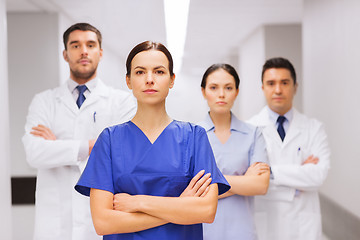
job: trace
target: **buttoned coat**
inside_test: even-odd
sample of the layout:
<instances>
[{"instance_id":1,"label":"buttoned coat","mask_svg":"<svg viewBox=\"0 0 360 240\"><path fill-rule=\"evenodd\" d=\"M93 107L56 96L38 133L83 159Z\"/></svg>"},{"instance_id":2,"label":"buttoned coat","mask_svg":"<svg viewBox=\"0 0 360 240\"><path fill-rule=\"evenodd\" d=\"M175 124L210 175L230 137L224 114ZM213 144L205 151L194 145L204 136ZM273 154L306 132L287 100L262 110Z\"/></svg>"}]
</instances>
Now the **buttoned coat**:
<instances>
[{"instance_id":1,"label":"buttoned coat","mask_svg":"<svg viewBox=\"0 0 360 240\"><path fill-rule=\"evenodd\" d=\"M266 146L272 173L272 177L267 195L255 197L255 217L258 234L260 240L320 240L322 235L321 218L318 191L326 178L330 164L330 152L326 135L323 124L315 119L311 119L293 109L293 117L282 143L274 123L271 122L269 116L269 108L265 107L260 113L249 120L248 122L261 127L266 142ZM319 158L318 164L303 164L309 155L313 155Z\"/></svg>"}]
</instances>

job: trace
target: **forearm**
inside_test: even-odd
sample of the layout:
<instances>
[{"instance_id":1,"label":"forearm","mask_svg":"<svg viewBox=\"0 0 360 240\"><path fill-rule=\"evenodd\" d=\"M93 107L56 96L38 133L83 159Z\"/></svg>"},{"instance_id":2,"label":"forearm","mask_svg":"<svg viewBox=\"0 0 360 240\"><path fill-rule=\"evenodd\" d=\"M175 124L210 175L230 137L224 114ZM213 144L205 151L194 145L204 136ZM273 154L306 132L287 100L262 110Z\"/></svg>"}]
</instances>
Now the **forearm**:
<instances>
[{"instance_id":1,"label":"forearm","mask_svg":"<svg viewBox=\"0 0 360 240\"><path fill-rule=\"evenodd\" d=\"M90 204L92 216L93 221L96 232L100 235L105 235L123 233L127 233L136 232L152 228L166 224L168 222L162 219L143 213L129 213L116 210L113 210L112 205L112 201L113 195L109 192L96 189L91 189L90 200Z\"/></svg>"},{"instance_id":2,"label":"forearm","mask_svg":"<svg viewBox=\"0 0 360 240\"><path fill-rule=\"evenodd\" d=\"M291 187L301 190L316 190L322 185L326 178L329 167L329 165L320 162L317 164L293 165L278 165L272 166L272 170L274 178L273 181L275 185L279 185Z\"/></svg>"},{"instance_id":3,"label":"forearm","mask_svg":"<svg viewBox=\"0 0 360 240\"><path fill-rule=\"evenodd\" d=\"M39 137L35 137L28 133L26 133L22 139L25 149L26 154L26 158L28 162L32 167L37 168L49 168L67 165L76 165L78 161L78 153L80 146L80 140L46 140Z\"/></svg>"},{"instance_id":4,"label":"forearm","mask_svg":"<svg viewBox=\"0 0 360 240\"><path fill-rule=\"evenodd\" d=\"M269 184L270 172L268 171L260 175L253 175L249 176L243 175L239 176L231 175L225 175L225 177L229 183L231 187L230 192L234 194L246 196L263 195L267 193L267 191Z\"/></svg>"},{"instance_id":5,"label":"forearm","mask_svg":"<svg viewBox=\"0 0 360 240\"><path fill-rule=\"evenodd\" d=\"M225 192L225 193L218 196L218 199L221 199L229 197L235 195L235 194L230 191L231 189L229 191Z\"/></svg>"},{"instance_id":6,"label":"forearm","mask_svg":"<svg viewBox=\"0 0 360 240\"><path fill-rule=\"evenodd\" d=\"M106 209L100 214L102 215L93 216L93 221L96 231L98 235L105 235L123 233L129 233L141 231L163 225L167 223L167 221L161 219L144 213L128 213L120 211L110 209Z\"/></svg>"},{"instance_id":7,"label":"forearm","mask_svg":"<svg viewBox=\"0 0 360 240\"><path fill-rule=\"evenodd\" d=\"M274 179L271 181L277 186L284 186L300 190L307 191L314 191L318 190L325 180L327 176L328 171L330 167L330 151L326 133L322 124L318 125L318 130L314 129L311 136L309 138L309 146L308 150L301 149L300 155L303 163L295 164L286 164L272 165L272 171ZM311 155L319 160L314 164L312 163L304 164ZM290 158L288 162L292 162Z\"/></svg>"},{"instance_id":8,"label":"forearm","mask_svg":"<svg viewBox=\"0 0 360 240\"><path fill-rule=\"evenodd\" d=\"M185 225L190 224L205 223L209 223L213 222L216 213L218 189L217 184L212 184L209 191L205 197L164 197L148 196L142 195L134 196L136 201L139 202L137 211L143 212L148 214L165 220L177 224L181 224Z\"/></svg>"}]
</instances>

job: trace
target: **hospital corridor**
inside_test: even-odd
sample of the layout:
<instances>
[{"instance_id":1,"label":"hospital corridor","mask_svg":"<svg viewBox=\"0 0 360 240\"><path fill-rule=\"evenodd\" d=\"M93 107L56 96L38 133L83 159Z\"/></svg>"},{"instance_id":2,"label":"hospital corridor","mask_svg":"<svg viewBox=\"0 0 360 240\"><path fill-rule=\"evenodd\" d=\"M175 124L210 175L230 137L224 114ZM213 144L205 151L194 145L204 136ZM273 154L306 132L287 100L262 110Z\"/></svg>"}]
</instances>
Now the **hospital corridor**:
<instances>
[{"instance_id":1,"label":"hospital corridor","mask_svg":"<svg viewBox=\"0 0 360 240\"><path fill-rule=\"evenodd\" d=\"M260 132L267 156L264 162L270 165L266 193L245 195L249 198L239 198L252 214L244 215L237 220L230 217L221 226L239 220L239 229L259 240L281 240L289 238L297 240L360 240L360 174L356 173L360 166L360 98L359 64L360 54L360 1L352 0L107 0L0 0L0 190L0 239L9 240L48 239L40 237L43 230L56 225L55 219L35 221L35 215L47 215L46 211L37 210L38 205L50 207L59 212L62 221L58 228L80 229L87 224L79 220L86 215L74 205L80 195L73 188L69 189L65 182L77 183L92 150L96 139L105 127L128 121L136 114L136 104L143 106L133 80L146 75L147 66L139 64L134 75L129 70L144 52L162 52L168 64L157 66L152 75L159 79L169 73L171 81L165 105L167 114L173 119L201 125L217 165L209 165L230 183L226 175L245 175L246 171L234 171L235 166L243 169L243 163L219 163L218 158L231 158L234 153L219 137L213 114L219 105L226 103L213 100L217 84L214 73L225 72L228 80L239 78L239 87L225 86L223 94L234 91L233 104L228 110L229 141L234 141L234 133L247 134L248 128L235 126L234 119L252 126ZM96 65L92 73L97 85L89 84L82 93L76 84L74 66ZM29 122L33 123L35 118L55 133L38 142L29 130ZM81 114L76 117L60 113L54 106L77 114L87 107L86 98L91 101L92 94L98 94L102 102L90 109L86 121ZM86 57L72 61L81 41L71 38L83 32L94 35L96 40L86 41ZM131 50L145 40L164 44L170 53L161 48L140 50L133 56ZM283 69L290 76L277 85L276 74L268 77L271 70ZM291 67L265 67L272 59L289 60ZM169 181L185 190L194 174L187 177L186 184L173 172L174 177ZM101 34L92 29L65 31L77 23L86 23L96 27ZM290 107L282 115L280 102L289 96ZM254 222L254 229L246 229L241 225L242 217ZM60 166L55 160L63 156L77 156ZM49 154L48 163L42 165L35 159L44 159L50 148L53 155ZM268 113L273 125L270 129L265 123L264 111ZM114 93L122 101L117 105L107 94ZM90 205L83 205L88 215L87 220L91 224ZM246 145L244 140L233 148L238 152ZM165 225L165 219L142 230ZM69 152L48 142L59 141ZM224 196L224 202L236 193L231 183L230 197ZM67 94L55 93L60 85ZM163 155L174 148L162 147ZM211 70L214 64L226 70ZM189 168L196 169L198 163L191 162ZM60 201L56 207L51 207L57 197ZM64 221L66 215L71 216L73 222ZM99 92L98 84L103 84L103 93ZM66 240L77 239L75 233ZM233 66L235 72L223 66ZM292 231L294 221L299 226ZM207 88L207 81L215 84ZM122 183L133 183L126 178ZM293 222L281 223L286 218ZM296 78L290 69L296 69ZM67 106L66 97L72 99ZM250 159L245 165L250 169ZM291 132L296 123L297 131ZM41 195L45 188L48 195ZM29 161L29 155L36 160Z\"/></svg>"}]
</instances>

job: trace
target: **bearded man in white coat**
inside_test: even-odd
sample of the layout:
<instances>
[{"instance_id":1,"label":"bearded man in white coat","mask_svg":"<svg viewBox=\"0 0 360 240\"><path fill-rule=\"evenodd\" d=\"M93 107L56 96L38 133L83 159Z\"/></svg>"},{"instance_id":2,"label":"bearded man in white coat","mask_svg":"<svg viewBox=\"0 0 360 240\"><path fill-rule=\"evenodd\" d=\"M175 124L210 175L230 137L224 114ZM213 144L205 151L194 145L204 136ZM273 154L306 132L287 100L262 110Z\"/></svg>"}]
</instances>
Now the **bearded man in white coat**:
<instances>
[{"instance_id":1,"label":"bearded man in white coat","mask_svg":"<svg viewBox=\"0 0 360 240\"><path fill-rule=\"evenodd\" d=\"M38 169L37 176L35 221L34 240L85 240L102 239L95 232L92 222L90 212L89 199L77 193L74 188L86 164L96 138L102 130L109 125L121 123L130 119L136 112L136 103L130 93L106 86L97 76L97 68L103 53L101 46L101 33L94 27L86 23L77 23L66 30L63 36L65 49L62 54L70 69L70 77L65 84L56 88L44 91L36 95L30 105L25 128L25 134L22 139L25 147L27 161L33 167Z\"/></svg>"},{"instance_id":2,"label":"bearded man in white coat","mask_svg":"<svg viewBox=\"0 0 360 240\"><path fill-rule=\"evenodd\" d=\"M266 142L271 171L270 185L267 194L263 196L257 196L255 200L255 213L257 231L260 240L320 240L322 236L321 217L318 190L326 178L330 163L330 152L326 135L323 124L300 113L293 106L293 98L296 92L297 86L295 68L286 58L273 58L266 61L263 67L262 76L262 89L268 104L258 114L251 118L249 122L262 128L264 138Z\"/></svg>"}]
</instances>

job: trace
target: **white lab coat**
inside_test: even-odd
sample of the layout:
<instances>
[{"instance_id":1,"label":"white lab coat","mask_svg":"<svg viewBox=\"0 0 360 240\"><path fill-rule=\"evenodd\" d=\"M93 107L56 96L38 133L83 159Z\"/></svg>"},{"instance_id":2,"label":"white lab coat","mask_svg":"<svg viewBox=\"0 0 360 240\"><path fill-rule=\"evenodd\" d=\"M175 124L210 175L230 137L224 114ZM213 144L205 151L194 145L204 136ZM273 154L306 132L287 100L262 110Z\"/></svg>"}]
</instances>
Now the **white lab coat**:
<instances>
[{"instance_id":1,"label":"white lab coat","mask_svg":"<svg viewBox=\"0 0 360 240\"><path fill-rule=\"evenodd\" d=\"M286 133L284 141L282 142L274 125L269 118L269 108L265 107L260 113L249 120L250 123L263 128L263 135L266 141L268 156L272 171L273 177L270 181L268 192L265 196L257 196L255 199L255 217L259 240L320 240L322 235L320 206L319 203L318 190L326 178L330 163L330 152L326 134L323 125L317 120L308 118L294 109L293 114L293 118ZM320 158L318 164L301 164L312 154Z\"/></svg>"},{"instance_id":2,"label":"white lab coat","mask_svg":"<svg viewBox=\"0 0 360 240\"><path fill-rule=\"evenodd\" d=\"M77 159L81 141L95 139L106 126L123 122L129 120L136 112L136 103L131 94L108 87L99 78L97 84L85 101L80 110L78 107L66 84L51 90L47 90L35 96L30 106L25 127L25 134L22 139L25 147L27 161L33 167L38 169L36 191L36 204L34 240L84 240L101 239L95 232L91 218L89 202L89 198L77 193L74 188L86 164L87 159ZM58 140L52 141L30 135L31 128L40 124L50 128Z\"/></svg>"}]
</instances>

